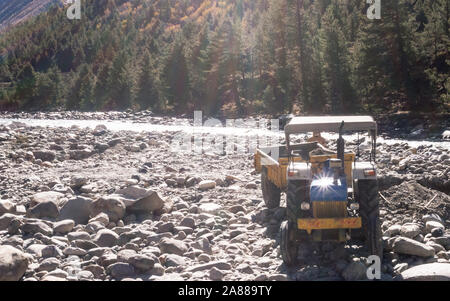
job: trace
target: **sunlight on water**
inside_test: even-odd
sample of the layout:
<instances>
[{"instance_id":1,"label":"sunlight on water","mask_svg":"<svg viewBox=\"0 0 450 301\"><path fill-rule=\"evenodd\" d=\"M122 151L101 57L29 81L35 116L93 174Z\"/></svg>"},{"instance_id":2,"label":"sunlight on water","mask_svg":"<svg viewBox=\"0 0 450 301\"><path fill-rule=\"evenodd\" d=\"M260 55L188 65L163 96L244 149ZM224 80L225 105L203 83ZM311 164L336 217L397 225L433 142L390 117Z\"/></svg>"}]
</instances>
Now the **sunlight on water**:
<instances>
[{"instance_id":1,"label":"sunlight on water","mask_svg":"<svg viewBox=\"0 0 450 301\"><path fill-rule=\"evenodd\" d=\"M58 127L69 128L73 126L77 126L81 128L88 128L93 129L99 125L105 125L110 131L121 131L169 133L183 132L189 134L221 135L226 136L230 135L239 136L260 136L285 138L283 131L272 131L268 129L235 127L209 127L205 126L201 127L194 127L186 124L186 120L180 121L181 125L166 125L146 123L139 123L131 121L115 120L111 121L99 120L57 120L35 119L0 119L0 125L8 125L14 122L18 122L23 123L29 126L38 127L36 126L53 128ZM398 143L406 143L413 148L422 145L431 145L437 147L441 147L450 150L450 141L420 141L396 139L385 139L382 137L378 137L376 142L390 145ZM332 140L337 139L338 135L334 133L321 133L325 139ZM343 136L346 141L357 141L357 134ZM360 139L365 138L367 143L367 135L360 135ZM306 136L304 134L298 136L303 140Z\"/></svg>"}]
</instances>

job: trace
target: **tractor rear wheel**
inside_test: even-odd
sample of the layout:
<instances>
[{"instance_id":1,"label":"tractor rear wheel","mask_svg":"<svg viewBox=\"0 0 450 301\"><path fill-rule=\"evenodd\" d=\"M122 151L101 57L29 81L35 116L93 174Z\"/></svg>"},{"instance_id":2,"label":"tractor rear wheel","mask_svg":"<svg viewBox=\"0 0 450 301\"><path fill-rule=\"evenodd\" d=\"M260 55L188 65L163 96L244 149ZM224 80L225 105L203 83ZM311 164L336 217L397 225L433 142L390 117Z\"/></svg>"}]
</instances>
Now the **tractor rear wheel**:
<instances>
[{"instance_id":1,"label":"tractor rear wheel","mask_svg":"<svg viewBox=\"0 0 450 301\"><path fill-rule=\"evenodd\" d=\"M293 180L288 182L287 194L286 203L286 212L288 219L289 223L297 224L297 219L302 217L306 217L301 210L301 203L308 200L307 195L309 185L308 181L304 180Z\"/></svg>"},{"instance_id":2,"label":"tractor rear wheel","mask_svg":"<svg viewBox=\"0 0 450 301\"><path fill-rule=\"evenodd\" d=\"M288 221L284 221L281 225L280 230L281 237L280 244L280 251L283 261L286 266L294 266L297 262L297 258L298 244L296 240L296 227Z\"/></svg>"},{"instance_id":3,"label":"tractor rear wheel","mask_svg":"<svg viewBox=\"0 0 450 301\"><path fill-rule=\"evenodd\" d=\"M281 189L279 188L273 183L269 180L268 175L267 168L263 166L261 176L261 184L263 197L266 207L270 209L278 208L280 205Z\"/></svg>"},{"instance_id":4,"label":"tractor rear wheel","mask_svg":"<svg viewBox=\"0 0 450 301\"><path fill-rule=\"evenodd\" d=\"M365 238L367 246L371 255L378 255L382 260L383 251L381 227L380 223L379 212L378 184L376 180L358 180L358 191L360 207L360 214L362 218L362 233Z\"/></svg>"}]
</instances>

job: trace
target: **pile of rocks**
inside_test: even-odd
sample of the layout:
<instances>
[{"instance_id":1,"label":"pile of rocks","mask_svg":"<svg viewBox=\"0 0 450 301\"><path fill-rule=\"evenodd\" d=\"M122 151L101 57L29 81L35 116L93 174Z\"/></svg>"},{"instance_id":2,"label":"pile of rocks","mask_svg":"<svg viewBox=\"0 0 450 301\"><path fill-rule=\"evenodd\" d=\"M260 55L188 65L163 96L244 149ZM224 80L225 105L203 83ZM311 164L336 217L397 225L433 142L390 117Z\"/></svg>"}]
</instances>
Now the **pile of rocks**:
<instances>
[{"instance_id":1,"label":"pile of rocks","mask_svg":"<svg viewBox=\"0 0 450 301\"><path fill-rule=\"evenodd\" d=\"M356 280L365 279L367 253L361 242L351 241L346 244L303 243L298 255L301 265L289 270L283 265L279 252L279 226L286 216L284 196L280 208L267 210L262 199L259 175L254 172L252 155L230 154L207 154L196 156L181 152L171 152L172 133L112 132L102 125L93 129L74 127L68 129L31 127L17 122L7 126L0 126L0 275L0 280L265 280ZM421 267L426 265L428 270L441 271L449 261L449 198L447 194L427 188L409 178L414 168L422 168L435 178L448 179L446 151L431 147L413 149L404 145L390 146L382 144L379 150L381 180L384 184L381 218L386 252L382 268L382 279L428 277ZM410 159L405 169L396 167L405 157ZM82 114L73 113L72 119L81 118ZM441 165L426 163L438 159ZM421 173L416 173L417 180L421 180ZM161 118L160 123L170 122Z\"/></svg>"}]
</instances>

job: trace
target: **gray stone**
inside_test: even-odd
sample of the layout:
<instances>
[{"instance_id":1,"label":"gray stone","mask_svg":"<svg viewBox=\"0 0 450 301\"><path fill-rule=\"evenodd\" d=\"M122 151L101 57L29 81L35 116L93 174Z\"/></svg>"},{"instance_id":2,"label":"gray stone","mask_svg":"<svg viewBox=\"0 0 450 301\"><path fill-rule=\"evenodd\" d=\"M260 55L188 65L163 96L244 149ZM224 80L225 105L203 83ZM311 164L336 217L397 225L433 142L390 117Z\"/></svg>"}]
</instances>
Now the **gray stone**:
<instances>
[{"instance_id":1,"label":"gray stone","mask_svg":"<svg viewBox=\"0 0 450 301\"><path fill-rule=\"evenodd\" d=\"M134 266L137 270L141 271L146 272L150 270L154 267L156 261L157 261L156 257L149 255L137 254L129 258L129 263Z\"/></svg>"},{"instance_id":2,"label":"gray stone","mask_svg":"<svg viewBox=\"0 0 450 301\"><path fill-rule=\"evenodd\" d=\"M109 274L116 279L120 279L131 276L135 275L135 271L134 267L130 264L126 263L115 263L110 265L109 265L106 270L108 274Z\"/></svg>"},{"instance_id":3,"label":"gray stone","mask_svg":"<svg viewBox=\"0 0 450 301\"><path fill-rule=\"evenodd\" d=\"M199 206L199 210L201 213L216 214L221 210L222 210L222 206L218 204L214 203L204 203Z\"/></svg>"},{"instance_id":4,"label":"gray stone","mask_svg":"<svg viewBox=\"0 0 450 301\"><path fill-rule=\"evenodd\" d=\"M74 240L73 242L72 240L72 245L78 248L85 249L83 250L90 251L88 250L99 248L99 246L93 242L88 240Z\"/></svg>"},{"instance_id":5,"label":"gray stone","mask_svg":"<svg viewBox=\"0 0 450 301\"><path fill-rule=\"evenodd\" d=\"M68 247L63 250L64 255L69 256L73 255L78 256L85 256L87 254L86 250L76 247Z\"/></svg>"},{"instance_id":6,"label":"gray stone","mask_svg":"<svg viewBox=\"0 0 450 301\"><path fill-rule=\"evenodd\" d=\"M165 202L159 195L157 192L151 190L147 190L145 196L141 198L136 200L134 203L127 207L127 211L137 214L142 213L149 213L163 209Z\"/></svg>"},{"instance_id":7,"label":"gray stone","mask_svg":"<svg viewBox=\"0 0 450 301\"><path fill-rule=\"evenodd\" d=\"M43 161L46 161L50 162L54 161L56 157L56 153L52 151L48 150L37 150L39 151L34 151L33 154L35 158L35 159L39 159Z\"/></svg>"},{"instance_id":8,"label":"gray stone","mask_svg":"<svg viewBox=\"0 0 450 301\"><path fill-rule=\"evenodd\" d=\"M216 183L215 181L207 180L203 180L205 181L201 181L198 185L198 188L201 190L205 190L212 189L216 187Z\"/></svg>"},{"instance_id":9,"label":"gray stone","mask_svg":"<svg viewBox=\"0 0 450 301\"><path fill-rule=\"evenodd\" d=\"M101 229L97 234L93 240L94 243L101 247L111 247L117 244L119 236L117 233L108 229Z\"/></svg>"},{"instance_id":10,"label":"gray stone","mask_svg":"<svg viewBox=\"0 0 450 301\"><path fill-rule=\"evenodd\" d=\"M37 233L41 233L47 236L51 236L53 233L53 229L43 222L39 221L27 221L21 226L21 230L25 233L29 233L33 234Z\"/></svg>"},{"instance_id":11,"label":"gray stone","mask_svg":"<svg viewBox=\"0 0 450 301\"><path fill-rule=\"evenodd\" d=\"M354 281L367 279L367 268L364 263L358 261L350 263L350 264L346 267L342 273L342 277L347 281Z\"/></svg>"},{"instance_id":12,"label":"gray stone","mask_svg":"<svg viewBox=\"0 0 450 301\"><path fill-rule=\"evenodd\" d=\"M64 220L54 223L54 225L53 229L55 233L67 234L68 233L72 230L75 225L75 223L73 220L67 219L69 220Z\"/></svg>"},{"instance_id":13,"label":"gray stone","mask_svg":"<svg viewBox=\"0 0 450 301\"><path fill-rule=\"evenodd\" d=\"M426 223L430 221L437 221L435 222L443 223L443 222L442 218L438 215L434 213L430 214L427 214L422 217L423 222Z\"/></svg>"},{"instance_id":14,"label":"gray stone","mask_svg":"<svg viewBox=\"0 0 450 301\"><path fill-rule=\"evenodd\" d=\"M9 225L10 225L11 221L12 221L17 218L17 216L12 214L6 213L0 216L0 231L2 231L7 230Z\"/></svg>"},{"instance_id":15,"label":"gray stone","mask_svg":"<svg viewBox=\"0 0 450 301\"><path fill-rule=\"evenodd\" d=\"M209 270L213 268L214 267L220 270L230 270L232 269L232 265L229 263L225 261L215 261L211 262L193 266L186 269L186 272L196 272L200 271Z\"/></svg>"},{"instance_id":16,"label":"gray stone","mask_svg":"<svg viewBox=\"0 0 450 301\"><path fill-rule=\"evenodd\" d=\"M173 254L182 255L188 251L188 247L187 246L184 242L177 240L169 238L162 238L160 242L159 241L159 245L161 252L162 253L166 253Z\"/></svg>"},{"instance_id":17,"label":"gray stone","mask_svg":"<svg viewBox=\"0 0 450 301\"><path fill-rule=\"evenodd\" d=\"M393 251L397 253L417 256L422 257L433 257L435 254L435 250L431 247L419 242L409 238L401 237L397 237L399 238L396 238L393 244Z\"/></svg>"},{"instance_id":18,"label":"gray stone","mask_svg":"<svg viewBox=\"0 0 450 301\"><path fill-rule=\"evenodd\" d=\"M90 240L90 236L89 233L82 231L79 231L75 232L71 232L67 234L67 237L69 241L80 240Z\"/></svg>"},{"instance_id":19,"label":"gray stone","mask_svg":"<svg viewBox=\"0 0 450 301\"><path fill-rule=\"evenodd\" d=\"M215 267L213 267L209 272L209 276L212 281L222 281L224 276L225 276L225 273Z\"/></svg>"},{"instance_id":20,"label":"gray stone","mask_svg":"<svg viewBox=\"0 0 450 301\"><path fill-rule=\"evenodd\" d=\"M188 227L194 229L195 229L196 224L194 219L191 217L186 217L182 219L180 223L180 226L184 227Z\"/></svg>"},{"instance_id":21,"label":"gray stone","mask_svg":"<svg viewBox=\"0 0 450 301\"><path fill-rule=\"evenodd\" d=\"M60 213L58 220L65 220L69 219L73 220L77 224L87 224L89 220L90 216L90 208L93 201L91 199L79 196L75 198L71 199L61 208Z\"/></svg>"},{"instance_id":22,"label":"gray stone","mask_svg":"<svg viewBox=\"0 0 450 301\"><path fill-rule=\"evenodd\" d=\"M174 229L174 224L171 222L167 222L169 223L164 223L159 226L157 230L157 233L161 233L172 232Z\"/></svg>"},{"instance_id":23,"label":"gray stone","mask_svg":"<svg viewBox=\"0 0 450 301\"><path fill-rule=\"evenodd\" d=\"M44 191L46 192L42 192L34 194L31 198L31 205L32 207L40 203L49 201L54 202L58 207L61 203L61 201L65 196L65 195L59 192L53 191Z\"/></svg>"},{"instance_id":24,"label":"gray stone","mask_svg":"<svg viewBox=\"0 0 450 301\"><path fill-rule=\"evenodd\" d=\"M59 209L57 205L54 202L50 201L46 201L40 203L33 207L28 210L27 215L28 217L37 218L43 218L47 217L50 218L54 218L58 217L59 213Z\"/></svg>"},{"instance_id":25,"label":"gray stone","mask_svg":"<svg viewBox=\"0 0 450 301\"><path fill-rule=\"evenodd\" d=\"M91 208L91 216L96 216L101 213L106 213L108 216L110 222L116 222L124 217L125 213L125 205L120 198L110 196L108 197L102 197L93 202Z\"/></svg>"},{"instance_id":26,"label":"gray stone","mask_svg":"<svg viewBox=\"0 0 450 301\"><path fill-rule=\"evenodd\" d=\"M0 247L0 281L16 281L20 280L25 273L31 260L30 256L15 248L11 246L5 245Z\"/></svg>"},{"instance_id":27,"label":"gray stone","mask_svg":"<svg viewBox=\"0 0 450 301\"><path fill-rule=\"evenodd\" d=\"M0 216L6 213L11 213L11 214L15 213L16 209L15 209L16 207L11 201L7 200L0 200Z\"/></svg>"},{"instance_id":28,"label":"gray stone","mask_svg":"<svg viewBox=\"0 0 450 301\"><path fill-rule=\"evenodd\" d=\"M105 226L107 226L110 222L108 214L102 212L97 215L89 220L89 223L98 222Z\"/></svg>"},{"instance_id":29,"label":"gray stone","mask_svg":"<svg viewBox=\"0 0 450 301\"><path fill-rule=\"evenodd\" d=\"M403 225L402 225L400 230L400 234L405 237L410 238L412 238L416 236L421 233L421 229L419 225L412 223L407 223Z\"/></svg>"},{"instance_id":30,"label":"gray stone","mask_svg":"<svg viewBox=\"0 0 450 301\"><path fill-rule=\"evenodd\" d=\"M414 281L450 281L450 263L431 263L429 264L425 264L416 266L406 270L406 271L402 272L399 278L403 280Z\"/></svg>"},{"instance_id":31,"label":"gray stone","mask_svg":"<svg viewBox=\"0 0 450 301\"><path fill-rule=\"evenodd\" d=\"M89 148L86 148L82 149L70 150L69 153L70 159L75 160L81 160L86 159L93 155L95 153Z\"/></svg>"},{"instance_id":32,"label":"gray stone","mask_svg":"<svg viewBox=\"0 0 450 301\"><path fill-rule=\"evenodd\" d=\"M444 225L440 222L436 221L429 221L427 222L425 227L427 232L430 233L431 233L432 230L436 228L440 229L445 230L445 229Z\"/></svg>"},{"instance_id":33,"label":"gray stone","mask_svg":"<svg viewBox=\"0 0 450 301\"><path fill-rule=\"evenodd\" d=\"M129 249L125 249L118 252L117 255L118 262L122 262L129 263L130 259L131 258L138 254L135 252L137 251Z\"/></svg>"},{"instance_id":34,"label":"gray stone","mask_svg":"<svg viewBox=\"0 0 450 301\"><path fill-rule=\"evenodd\" d=\"M165 257L164 261L164 265L167 267L173 267L184 266L186 265L186 261L184 257L174 254L167 254Z\"/></svg>"},{"instance_id":35,"label":"gray stone","mask_svg":"<svg viewBox=\"0 0 450 301\"><path fill-rule=\"evenodd\" d=\"M53 257L54 258L49 258L45 259L42 261L37 269L37 271L47 271L49 272L54 270L59 267L61 263L60 262L58 259Z\"/></svg>"}]
</instances>

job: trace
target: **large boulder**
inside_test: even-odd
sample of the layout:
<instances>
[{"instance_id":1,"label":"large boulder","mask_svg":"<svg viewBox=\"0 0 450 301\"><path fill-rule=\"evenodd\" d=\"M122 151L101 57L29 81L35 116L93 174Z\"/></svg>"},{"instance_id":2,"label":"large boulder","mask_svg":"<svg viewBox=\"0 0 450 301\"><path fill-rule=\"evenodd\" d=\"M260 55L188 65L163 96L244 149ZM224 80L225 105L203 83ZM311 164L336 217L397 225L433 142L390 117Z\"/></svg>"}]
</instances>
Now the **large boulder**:
<instances>
[{"instance_id":1,"label":"large boulder","mask_svg":"<svg viewBox=\"0 0 450 301\"><path fill-rule=\"evenodd\" d=\"M159 195L158 193L152 190L141 188L137 186L132 186L119 190L115 193L121 197L125 204L128 212L137 214L141 213L149 213L163 209L165 202Z\"/></svg>"},{"instance_id":2,"label":"large boulder","mask_svg":"<svg viewBox=\"0 0 450 301\"><path fill-rule=\"evenodd\" d=\"M54 218L58 217L59 213L59 209L57 205L54 202L50 201L46 201L44 202L38 203L37 205L33 207L28 210L27 215L28 217L37 218L46 218L44 217Z\"/></svg>"},{"instance_id":3,"label":"large boulder","mask_svg":"<svg viewBox=\"0 0 450 301\"><path fill-rule=\"evenodd\" d=\"M393 251L396 253L411 255L422 257L432 257L435 255L435 251L432 247L409 238L403 237L399 237L394 240L393 246Z\"/></svg>"},{"instance_id":4,"label":"large boulder","mask_svg":"<svg viewBox=\"0 0 450 301\"><path fill-rule=\"evenodd\" d=\"M0 216L6 213L15 213L16 209L16 208L15 204L8 200L0 200Z\"/></svg>"},{"instance_id":5,"label":"large boulder","mask_svg":"<svg viewBox=\"0 0 450 301\"><path fill-rule=\"evenodd\" d=\"M111 230L107 229L100 229L97 234L93 240L94 243L101 247L112 247L117 244L119 237L119 235Z\"/></svg>"},{"instance_id":6,"label":"large boulder","mask_svg":"<svg viewBox=\"0 0 450 301\"><path fill-rule=\"evenodd\" d=\"M450 281L450 263L431 263L429 264L425 264L416 266L405 271L401 273L399 279L413 281Z\"/></svg>"},{"instance_id":7,"label":"large boulder","mask_svg":"<svg viewBox=\"0 0 450 301\"><path fill-rule=\"evenodd\" d=\"M43 235L49 236L53 235L53 229L45 223L41 221L37 220L28 220L21 226L21 230L25 233L35 234L38 233L45 234Z\"/></svg>"},{"instance_id":8,"label":"large boulder","mask_svg":"<svg viewBox=\"0 0 450 301\"><path fill-rule=\"evenodd\" d=\"M81 197L80 196L75 198L71 199L61 208L58 220L65 220L69 219L73 220L77 224L87 224L89 220L90 216L90 211L93 200L89 198Z\"/></svg>"},{"instance_id":9,"label":"large boulder","mask_svg":"<svg viewBox=\"0 0 450 301\"><path fill-rule=\"evenodd\" d=\"M421 229L419 225L414 223L407 223L402 226L401 225L400 234L403 236L409 238L413 238L420 234L421 233Z\"/></svg>"},{"instance_id":10,"label":"large boulder","mask_svg":"<svg viewBox=\"0 0 450 301\"><path fill-rule=\"evenodd\" d=\"M31 260L31 256L26 254L19 250L9 245L0 246L0 281L16 281L20 280L25 273Z\"/></svg>"},{"instance_id":11,"label":"large boulder","mask_svg":"<svg viewBox=\"0 0 450 301\"><path fill-rule=\"evenodd\" d=\"M98 216L101 213L105 213L108 217L110 222L116 222L124 217L126 208L124 203L117 197L110 196L108 197L102 197L96 200L92 204L90 214L94 217Z\"/></svg>"},{"instance_id":12,"label":"large boulder","mask_svg":"<svg viewBox=\"0 0 450 301\"><path fill-rule=\"evenodd\" d=\"M161 253L167 253L171 254L182 255L188 251L188 248L186 244L182 241L174 239L168 238L162 238L160 242L159 243L159 247L161 251Z\"/></svg>"},{"instance_id":13,"label":"large boulder","mask_svg":"<svg viewBox=\"0 0 450 301\"><path fill-rule=\"evenodd\" d=\"M61 205L61 201L66 196L62 193L54 191L45 191L47 192L42 192L34 194L31 198L31 207L33 207L40 203L46 202L50 201L54 203L58 206Z\"/></svg>"},{"instance_id":14,"label":"large boulder","mask_svg":"<svg viewBox=\"0 0 450 301\"><path fill-rule=\"evenodd\" d=\"M10 225L11 221L12 221L17 218L17 216L9 213L4 213L6 214L0 215L0 231L2 231L7 230L9 225Z\"/></svg>"},{"instance_id":15,"label":"large boulder","mask_svg":"<svg viewBox=\"0 0 450 301\"><path fill-rule=\"evenodd\" d=\"M71 232L74 226L75 226L75 222L73 220L67 219L69 220L63 220L55 223L53 228L55 233L67 234L67 233Z\"/></svg>"}]
</instances>

